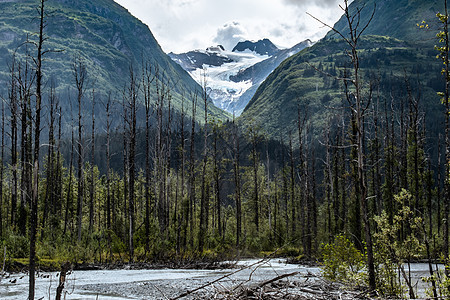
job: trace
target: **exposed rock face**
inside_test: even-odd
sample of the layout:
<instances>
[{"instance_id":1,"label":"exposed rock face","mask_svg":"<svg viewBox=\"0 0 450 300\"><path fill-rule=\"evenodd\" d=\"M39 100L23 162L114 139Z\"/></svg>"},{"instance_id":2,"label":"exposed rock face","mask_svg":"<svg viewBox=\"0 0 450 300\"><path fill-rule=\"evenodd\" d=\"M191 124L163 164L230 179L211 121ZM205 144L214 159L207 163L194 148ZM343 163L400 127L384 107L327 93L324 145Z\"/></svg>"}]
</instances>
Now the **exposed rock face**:
<instances>
[{"instance_id":1,"label":"exposed rock face","mask_svg":"<svg viewBox=\"0 0 450 300\"><path fill-rule=\"evenodd\" d=\"M197 69L202 69L204 65L211 66L222 66L223 64L233 62L230 58L221 54L219 50L224 51L217 47L209 47L206 51L202 51L198 50L180 54L169 53L169 55L172 59L183 67L186 71L191 72Z\"/></svg>"},{"instance_id":2,"label":"exposed rock face","mask_svg":"<svg viewBox=\"0 0 450 300\"><path fill-rule=\"evenodd\" d=\"M265 55L272 56L276 54L280 51L269 39L264 39L256 42L248 41L240 42L233 48L232 52L243 52L247 50L261 55Z\"/></svg>"}]
</instances>

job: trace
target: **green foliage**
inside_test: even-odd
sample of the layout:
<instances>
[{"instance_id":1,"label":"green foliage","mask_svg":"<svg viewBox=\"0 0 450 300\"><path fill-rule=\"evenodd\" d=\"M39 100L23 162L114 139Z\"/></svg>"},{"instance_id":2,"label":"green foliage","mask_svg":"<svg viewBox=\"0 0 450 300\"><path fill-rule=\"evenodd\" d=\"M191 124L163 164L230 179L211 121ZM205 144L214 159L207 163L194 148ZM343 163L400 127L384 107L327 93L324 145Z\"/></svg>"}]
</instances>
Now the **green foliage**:
<instances>
[{"instance_id":1,"label":"green foliage","mask_svg":"<svg viewBox=\"0 0 450 300\"><path fill-rule=\"evenodd\" d=\"M426 289L426 295L430 297L434 297L433 290L431 284L432 280L433 281L437 284L437 292L439 296L446 299L450 298L450 277L449 277L445 274L445 270L439 270L433 274L433 276L426 277L422 278L423 281L430 284L430 287Z\"/></svg>"},{"instance_id":2,"label":"green foliage","mask_svg":"<svg viewBox=\"0 0 450 300\"><path fill-rule=\"evenodd\" d=\"M421 233L422 219L415 216L410 207L412 195L404 189L393 197L400 208L393 216L393 221L391 224L387 212L383 211L381 215L374 218L377 225L378 230L374 235L375 243L374 247L375 251L375 257L377 268L377 285L381 294L392 296L403 296L405 290L398 278L398 271L402 274L404 279L408 284L409 278L406 274L404 263L418 258L423 254L424 246L421 240Z\"/></svg>"},{"instance_id":3,"label":"green foliage","mask_svg":"<svg viewBox=\"0 0 450 300\"><path fill-rule=\"evenodd\" d=\"M5 238L2 243L1 251L3 252L4 247L6 246L7 253L7 257L12 258L28 258L29 254L29 241L26 237L22 236L10 231L5 234Z\"/></svg>"},{"instance_id":4,"label":"green foliage","mask_svg":"<svg viewBox=\"0 0 450 300\"><path fill-rule=\"evenodd\" d=\"M362 286L366 284L367 278L367 273L365 267L365 255L359 251L351 241L346 237L342 235L335 236L334 243L328 244L323 244L321 250L323 261L323 274L325 278L334 281L338 281L355 286Z\"/></svg>"}]
</instances>

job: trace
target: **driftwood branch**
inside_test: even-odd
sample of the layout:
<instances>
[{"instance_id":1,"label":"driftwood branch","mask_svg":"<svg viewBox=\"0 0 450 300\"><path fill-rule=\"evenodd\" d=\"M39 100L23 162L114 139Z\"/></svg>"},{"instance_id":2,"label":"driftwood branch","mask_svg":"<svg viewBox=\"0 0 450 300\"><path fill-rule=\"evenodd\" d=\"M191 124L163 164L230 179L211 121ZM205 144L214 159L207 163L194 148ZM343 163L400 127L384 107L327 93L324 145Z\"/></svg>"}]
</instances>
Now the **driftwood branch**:
<instances>
[{"instance_id":1,"label":"driftwood branch","mask_svg":"<svg viewBox=\"0 0 450 300\"><path fill-rule=\"evenodd\" d=\"M264 286L272 283L285 278L297 275L300 273L298 272L292 272L294 273L285 274L278 276L274 278L261 283L260 285L259 283L259 287L264 287Z\"/></svg>"},{"instance_id":2,"label":"driftwood branch","mask_svg":"<svg viewBox=\"0 0 450 300\"><path fill-rule=\"evenodd\" d=\"M225 275L205 284L199 287L192 290L189 290L181 294L180 295L170 299L171 300L175 300L183 298L191 294L195 293L220 281L229 277L246 269L250 268L254 266L262 263L269 259L268 258L267 256L266 258L264 258L259 261L247 266L245 266L239 269Z\"/></svg>"},{"instance_id":3,"label":"driftwood branch","mask_svg":"<svg viewBox=\"0 0 450 300\"><path fill-rule=\"evenodd\" d=\"M253 267L254 266L261 264L267 261L274 255L279 251L285 247L287 245L284 245L262 259L254 263L247 266L244 266L239 269L236 270L216 279L201 286L192 290L189 290L177 296L170 299L171 300L175 300L180 299L197 292L218 282L229 277L242 271Z\"/></svg>"}]
</instances>

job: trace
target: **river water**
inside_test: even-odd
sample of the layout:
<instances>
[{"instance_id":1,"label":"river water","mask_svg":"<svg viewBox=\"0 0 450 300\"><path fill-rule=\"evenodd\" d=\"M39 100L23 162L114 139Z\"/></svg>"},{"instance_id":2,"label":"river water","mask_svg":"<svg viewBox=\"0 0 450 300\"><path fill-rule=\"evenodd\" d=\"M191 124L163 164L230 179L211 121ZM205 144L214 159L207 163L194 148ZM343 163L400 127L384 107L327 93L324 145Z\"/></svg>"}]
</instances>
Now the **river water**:
<instances>
[{"instance_id":1,"label":"river water","mask_svg":"<svg viewBox=\"0 0 450 300\"><path fill-rule=\"evenodd\" d=\"M194 289L237 270L238 269L206 270L161 269L159 270L112 270L90 271L73 271L67 279L62 299L80 300L89 299L115 300L130 299L166 299L177 296L186 291ZM298 272L298 275L287 278L294 280L315 280L315 275L320 275L320 267L310 267L287 264L283 261L274 259L260 263L256 260L248 260L239 262L238 267L254 265L250 268L242 270L231 276L221 280L208 288L200 292L204 294L218 289L222 290L231 289L243 284L261 282L272 279L280 275ZM10 300L17 299L27 299L28 290L28 275L19 273L0 280L0 299ZM58 282L58 272L39 273L36 282L36 299L54 299ZM420 278L428 275L428 264L412 264L412 274L414 281L418 283L419 295L424 296L425 283L421 282ZM187 298L195 300L195 295Z\"/></svg>"}]
</instances>

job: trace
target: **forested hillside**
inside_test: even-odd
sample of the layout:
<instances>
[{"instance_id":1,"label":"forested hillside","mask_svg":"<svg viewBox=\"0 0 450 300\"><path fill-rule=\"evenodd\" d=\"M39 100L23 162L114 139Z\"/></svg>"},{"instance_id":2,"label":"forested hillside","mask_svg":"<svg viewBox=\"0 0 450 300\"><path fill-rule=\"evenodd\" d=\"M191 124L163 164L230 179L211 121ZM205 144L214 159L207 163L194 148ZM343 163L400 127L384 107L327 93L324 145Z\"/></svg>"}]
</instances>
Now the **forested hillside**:
<instances>
[{"instance_id":1,"label":"forested hillside","mask_svg":"<svg viewBox=\"0 0 450 300\"><path fill-rule=\"evenodd\" d=\"M436 93L442 89L443 79L439 74L440 64L436 57L437 53L434 49L436 31L420 29L417 25L426 19L434 29L438 26L435 13L444 6L440 1L364 1L354 1L350 7L350 12L355 12L357 8L362 8L360 23L367 24L374 11L373 19L362 36L358 47L360 51L360 71L365 83L364 89L367 91L372 88L374 96L379 98L381 102L388 101L393 97L395 106L400 105L400 98L407 98L408 89L420 96L420 104L428 119L427 126L434 137L436 137L438 123L443 121L442 113L439 112L439 102L435 102ZM298 105L308 111L308 118L312 125L313 134L318 134L326 127L327 119L338 114L336 109L343 99L343 81L339 80L347 69L351 68L347 53L348 45L331 29L327 36L313 46L288 59L274 71L258 90L248 105L239 121L245 127L251 121L259 125L262 131L270 137L278 137L282 134L296 129L297 109ZM335 25L336 30L348 35L348 26L343 18Z\"/></svg>"},{"instance_id":2,"label":"forested hillside","mask_svg":"<svg viewBox=\"0 0 450 300\"><path fill-rule=\"evenodd\" d=\"M121 97L129 77L130 68L139 73L146 64L151 64L152 72L160 74L157 80L164 83L171 90L172 105L177 111L181 111L182 98L192 100L188 96L201 93L201 87L177 64L172 61L163 51L147 26L130 14L127 10L111 0L91 1L78 0L74 1L56 0L47 2L46 19L46 34L48 38L44 46L46 64L43 65L46 86L54 85L57 93L67 100L61 102L64 110L71 110L68 99L74 87L73 67L76 60L82 60L86 68L87 75L84 89L94 91L97 95L105 98L109 95L115 98ZM22 58L28 55L35 56L35 49L31 45L36 42L38 25L38 19L36 15L36 1L14 1L0 1L1 16L0 14L0 80L4 94L11 72L13 55ZM230 116L210 104L210 113L222 121ZM90 110L90 106L86 105L85 114ZM62 123L70 122L70 118Z\"/></svg>"}]
</instances>

